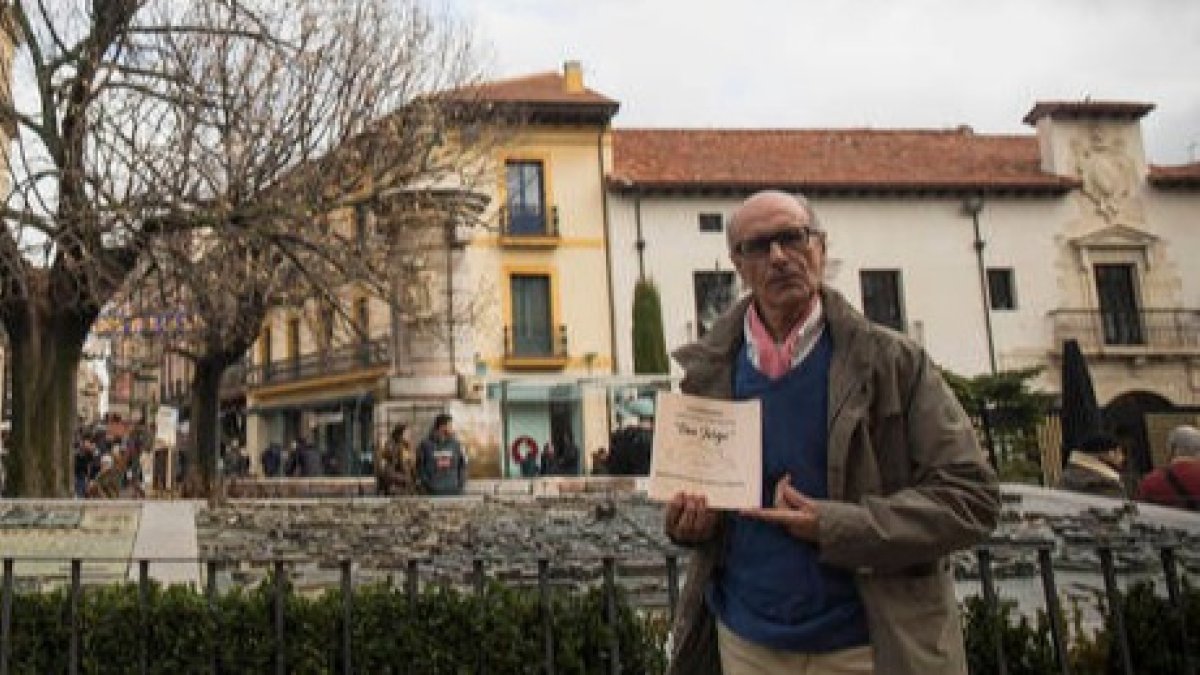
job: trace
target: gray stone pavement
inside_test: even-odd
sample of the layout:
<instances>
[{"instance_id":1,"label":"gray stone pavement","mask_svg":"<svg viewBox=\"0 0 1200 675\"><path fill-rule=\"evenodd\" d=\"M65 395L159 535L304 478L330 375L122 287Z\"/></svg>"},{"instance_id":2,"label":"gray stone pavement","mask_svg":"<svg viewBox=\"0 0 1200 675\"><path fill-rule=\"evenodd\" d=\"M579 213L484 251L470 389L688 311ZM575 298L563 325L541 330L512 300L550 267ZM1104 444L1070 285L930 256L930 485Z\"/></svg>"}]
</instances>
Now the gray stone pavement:
<instances>
[{"instance_id":1,"label":"gray stone pavement","mask_svg":"<svg viewBox=\"0 0 1200 675\"><path fill-rule=\"evenodd\" d=\"M135 582L139 575L138 560L149 560L148 576L164 585L187 584L199 588L201 580L195 513L197 504L189 501L144 501L142 505L140 526L133 546L131 563L128 572L128 579Z\"/></svg>"}]
</instances>

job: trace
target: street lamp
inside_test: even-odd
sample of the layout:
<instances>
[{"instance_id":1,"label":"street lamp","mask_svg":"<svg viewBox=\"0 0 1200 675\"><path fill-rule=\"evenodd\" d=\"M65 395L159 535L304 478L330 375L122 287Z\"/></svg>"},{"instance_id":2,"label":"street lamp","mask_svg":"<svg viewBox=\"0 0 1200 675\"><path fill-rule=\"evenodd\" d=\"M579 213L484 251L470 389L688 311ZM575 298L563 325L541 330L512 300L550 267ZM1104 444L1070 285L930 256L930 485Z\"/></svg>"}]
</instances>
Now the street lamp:
<instances>
[{"instance_id":1,"label":"street lamp","mask_svg":"<svg viewBox=\"0 0 1200 675\"><path fill-rule=\"evenodd\" d=\"M962 204L962 210L964 214L969 215L972 219L974 231L974 246L980 283L981 295L990 369L991 374L995 375L997 371L993 334L985 268L983 254L985 243L981 236L979 221L979 215L983 208L985 202L981 193L974 193L966 197Z\"/></svg>"}]
</instances>

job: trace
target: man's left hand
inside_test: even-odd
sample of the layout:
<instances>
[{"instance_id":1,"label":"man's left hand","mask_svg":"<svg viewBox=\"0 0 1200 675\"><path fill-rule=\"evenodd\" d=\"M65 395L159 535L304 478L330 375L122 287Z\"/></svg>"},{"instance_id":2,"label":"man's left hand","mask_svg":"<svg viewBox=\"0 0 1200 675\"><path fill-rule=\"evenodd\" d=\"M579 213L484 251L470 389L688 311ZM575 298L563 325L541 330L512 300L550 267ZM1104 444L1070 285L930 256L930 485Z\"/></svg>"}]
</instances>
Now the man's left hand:
<instances>
[{"instance_id":1,"label":"man's left hand","mask_svg":"<svg viewBox=\"0 0 1200 675\"><path fill-rule=\"evenodd\" d=\"M746 509L739 512L742 516L780 525L792 536L805 541L814 542L818 540L818 532L819 510L816 502L793 487L790 482L790 474L784 474L776 484L773 506L769 508Z\"/></svg>"}]
</instances>

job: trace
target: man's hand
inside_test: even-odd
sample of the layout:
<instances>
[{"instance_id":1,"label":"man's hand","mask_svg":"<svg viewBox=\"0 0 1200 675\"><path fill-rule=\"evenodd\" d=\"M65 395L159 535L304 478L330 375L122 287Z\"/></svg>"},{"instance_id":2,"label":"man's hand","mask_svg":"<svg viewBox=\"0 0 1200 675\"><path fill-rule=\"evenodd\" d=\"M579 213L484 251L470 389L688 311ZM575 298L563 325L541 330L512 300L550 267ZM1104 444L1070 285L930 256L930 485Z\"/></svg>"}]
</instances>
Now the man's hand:
<instances>
[{"instance_id":1,"label":"man's hand","mask_svg":"<svg viewBox=\"0 0 1200 675\"><path fill-rule=\"evenodd\" d=\"M781 525L792 536L805 541L814 542L818 540L818 531L819 512L816 502L795 489L790 482L790 474L785 474L776 484L773 504L771 508L746 509L739 513L743 516Z\"/></svg>"},{"instance_id":2,"label":"man's hand","mask_svg":"<svg viewBox=\"0 0 1200 675\"><path fill-rule=\"evenodd\" d=\"M680 492L668 503L665 516L665 532L673 541L683 544L700 544L710 539L715 532L718 516L717 512L708 508L706 496Z\"/></svg>"}]
</instances>

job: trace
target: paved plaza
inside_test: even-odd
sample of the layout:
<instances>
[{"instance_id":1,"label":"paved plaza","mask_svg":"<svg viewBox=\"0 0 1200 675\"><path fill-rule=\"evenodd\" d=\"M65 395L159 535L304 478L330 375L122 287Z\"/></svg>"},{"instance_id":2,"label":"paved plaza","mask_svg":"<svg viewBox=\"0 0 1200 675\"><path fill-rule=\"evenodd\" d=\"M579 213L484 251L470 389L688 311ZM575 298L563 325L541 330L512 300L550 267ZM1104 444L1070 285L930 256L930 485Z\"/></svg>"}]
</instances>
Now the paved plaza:
<instances>
[{"instance_id":1,"label":"paved plaza","mask_svg":"<svg viewBox=\"0 0 1200 675\"><path fill-rule=\"evenodd\" d=\"M617 560L619 582L641 602L659 604L666 600L665 557L675 554L682 562L688 553L671 545L661 533L661 507L635 491L591 491L586 480L477 482L470 495L451 499L401 498L233 500L217 508L193 501L0 501L0 556L14 558L18 589L45 589L70 581L70 558L83 559L81 582L95 584L137 579L139 559L151 560L149 575L160 583L201 585L205 580L202 560L216 560L218 588L261 582L276 561L283 561L296 588L307 592L340 584L341 562L352 560L355 583L406 583L409 561L416 561L422 586L433 583L465 587L474 582L475 561L481 561L488 576L516 586L537 584L539 558L550 561L552 586L578 589L599 582L604 557ZM1019 485L1006 485L1003 522L993 538L996 575L1019 597L1024 583L1031 603L1039 603L1034 542L1054 542L1054 565L1066 593L1096 585L1098 566L1095 542L1113 541L1117 570L1126 580L1159 575L1156 544L1178 542L1183 571L1200 576L1200 519L1182 511ZM961 594L977 593L978 565L971 551L954 557Z\"/></svg>"}]
</instances>

